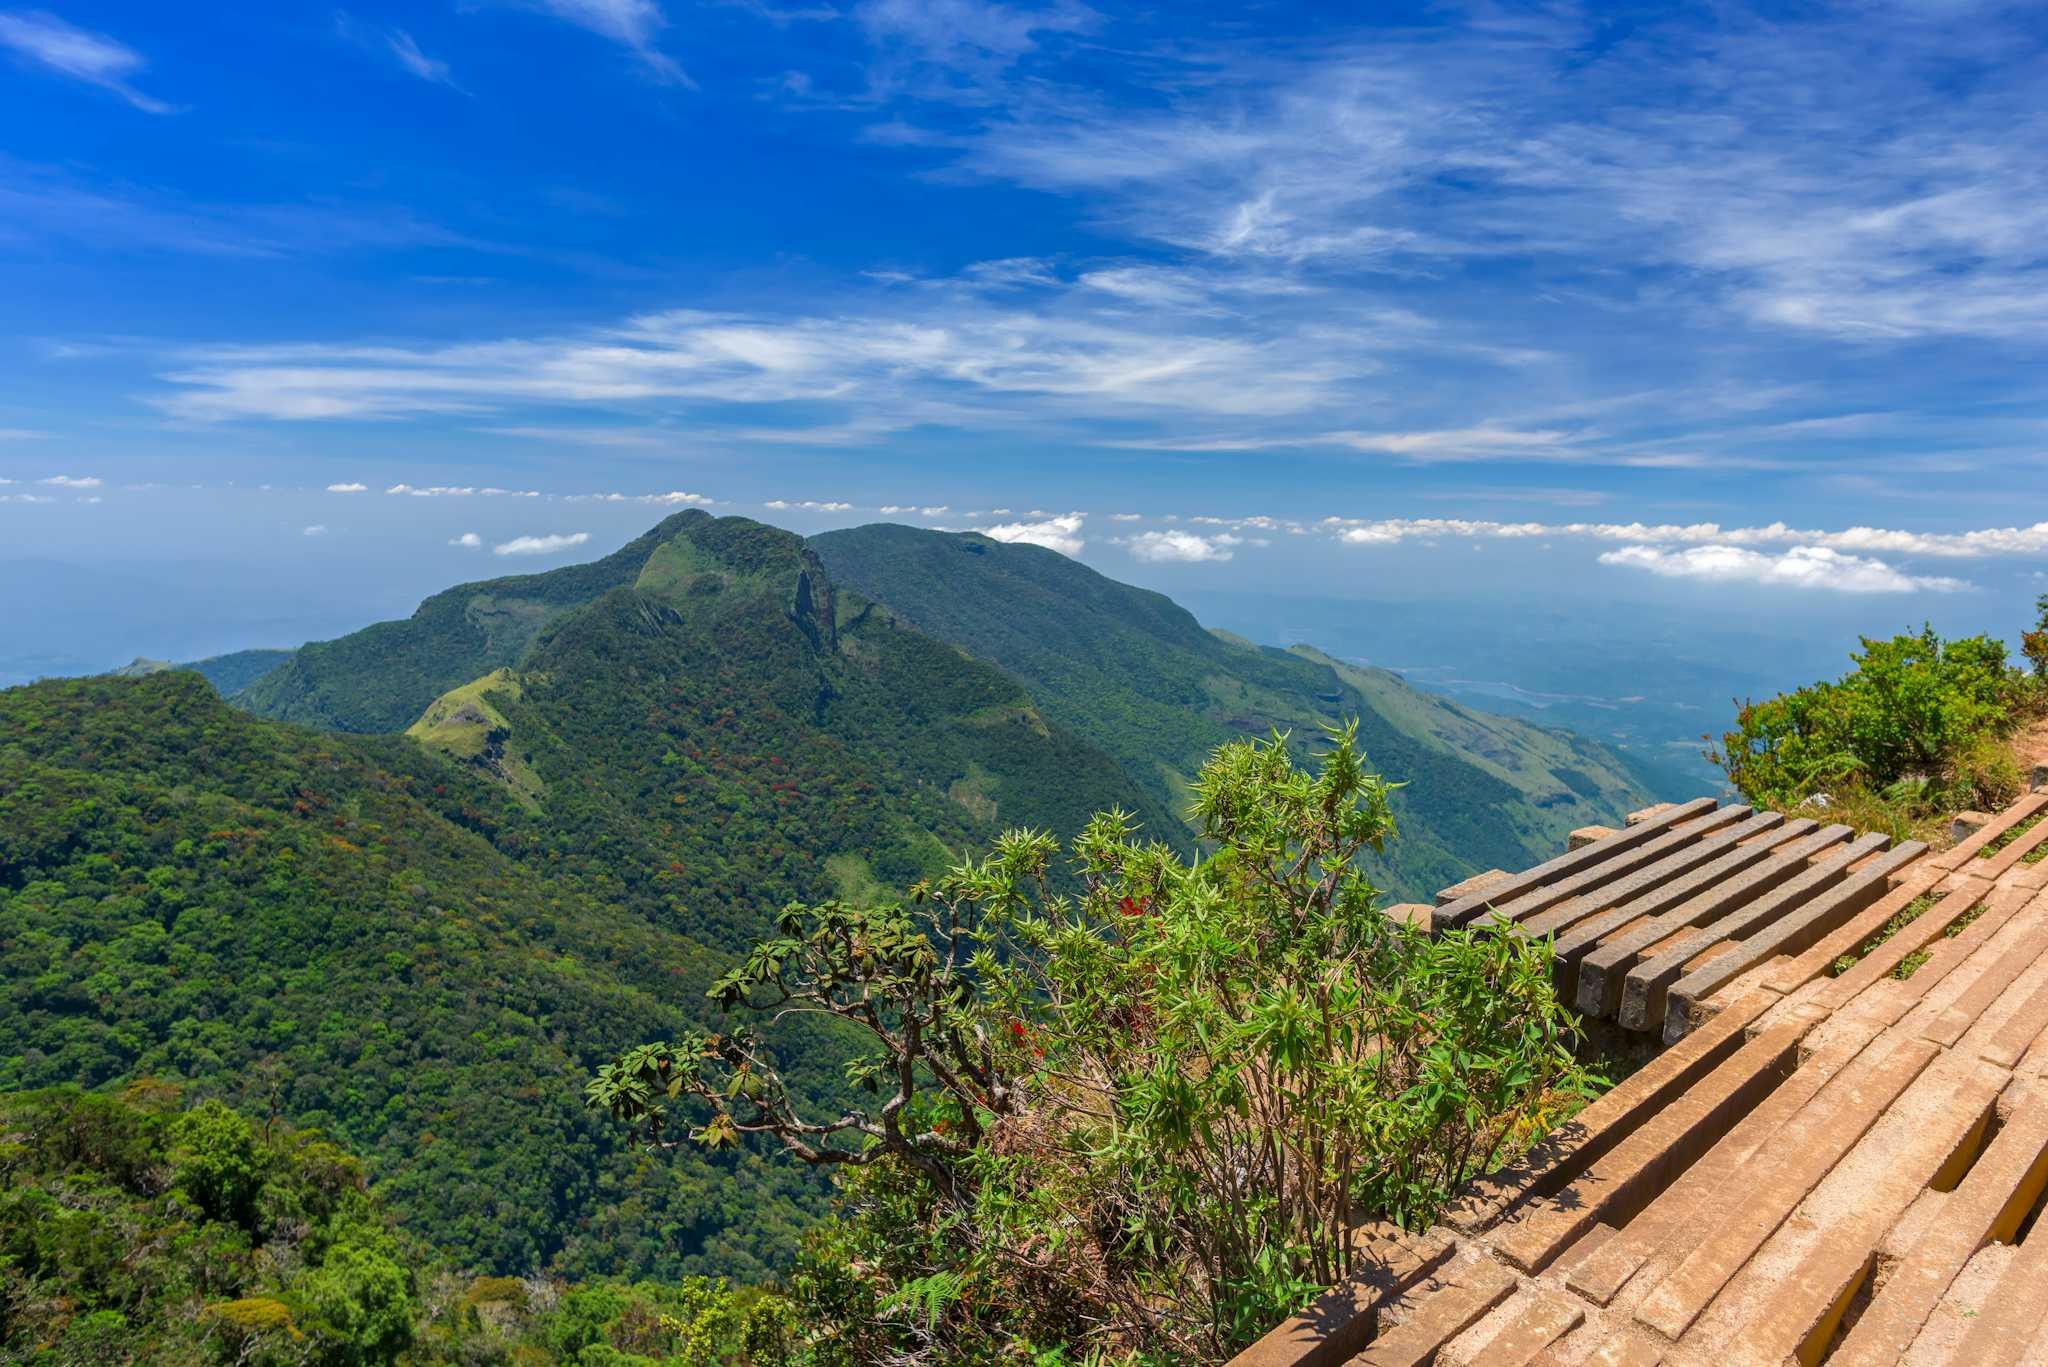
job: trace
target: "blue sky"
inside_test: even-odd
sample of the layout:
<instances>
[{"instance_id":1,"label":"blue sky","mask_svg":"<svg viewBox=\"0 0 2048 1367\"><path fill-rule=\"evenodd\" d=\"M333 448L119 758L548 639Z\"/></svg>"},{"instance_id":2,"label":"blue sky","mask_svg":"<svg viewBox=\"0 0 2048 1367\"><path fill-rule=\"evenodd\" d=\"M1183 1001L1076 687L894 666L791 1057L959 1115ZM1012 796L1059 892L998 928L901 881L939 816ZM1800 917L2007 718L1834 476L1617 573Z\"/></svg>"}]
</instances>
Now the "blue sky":
<instances>
[{"instance_id":1,"label":"blue sky","mask_svg":"<svg viewBox=\"0 0 2048 1367\"><path fill-rule=\"evenodd\" d=\"M2048 21L2038 6L1949 3L1771 7L1383 6L1008 4L971 0L458 0L402 6L55 4L0 12L0 541L20 557L204 558L271 567L275 584L354 577L395 600L467 576L588 556L690 503L811 529L885 517L1041 541L1123 576L1172 588L1423 583L1479 595L1512 563L1512 587L1608 599L1710 588L1744 602L1827 599L1891 623L1928 614L2008 630L2048 566Z\"/></svg>"}]
</instances>

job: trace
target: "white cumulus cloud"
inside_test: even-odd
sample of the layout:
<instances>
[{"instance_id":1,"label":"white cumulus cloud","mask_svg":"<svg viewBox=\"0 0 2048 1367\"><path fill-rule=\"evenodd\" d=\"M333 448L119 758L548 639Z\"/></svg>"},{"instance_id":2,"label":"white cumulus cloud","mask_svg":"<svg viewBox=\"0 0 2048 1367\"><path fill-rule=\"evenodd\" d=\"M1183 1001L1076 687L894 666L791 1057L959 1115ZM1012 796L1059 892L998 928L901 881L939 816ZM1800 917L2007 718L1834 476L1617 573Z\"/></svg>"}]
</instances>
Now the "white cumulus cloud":
<instances>
[{"instance_id":1,"label":"white cumulus cloud","mask_svg":"<svg viewBox=\"0 0 2048 1367\"><path fill-rule=\"evenodd\" d=\"M474 531L464 533L450 540L449 545L472 549L480 548L483 544L481 536Z\"/></svg>"},{"instance_id":2,"label":"white cumulus cloud","mask_svg":"<svg viewBox=\"0 0 2048 1367\"><path fill-rule=\"evenodd\" d=\"M1644 570L1663 577L1859 593L1955 592L1971 587L1966 582L1946 576L1912 576L1880 560L1848 554L1823 546L1795 546L1779 553L1766 553L1730 545L1705 545L1673 549L1630 544L1600 555L1603 564Z\"/></svg>"},{"instance_id":3,"label":"white cumulus cloud","mask_svg":"<svg viewBox=\"0 0 2048 1367\"><path fill-rule=\"evenodd\" d=\"M493 549L495 554L505 556L545 555L582 545L590 539L586 531L568 534L554 534L521 536L497 545Z\"/></svg>"},{"instance_id":4,"label":"white cumulus cloud","mask_svg":"<svg viewBox=\"0 0 2048 1367\"><path fill-rule=\"evenodd\" d=\"M306 525L301 532L304 537L322 537L328 533L328 527L322 524Z\"/></svg>"},{"instance_id":5,"label":"white cumulus cloud","mask_svg":"<svg viewBox=\"0 0 2048 1367\"><path fill-rule=\"evenodd\" d=\"M102 487L103 481L97 477L78 477L63 475L54 475L43 479L39 482L45 485L73 489L92 489Z\"/></svg>"},{"instance_id":6,"label":"white cumulus cloud","mask_svg":"<svg viewBox=\"0 0 2048 1367\"><path fill-rule=\"evenodd\" d=\"M1152 563L1228 561L1233 558L1235 545L1241 544L1241 538L1229 533L1206 536L1179 530L1140 533L1129 541L1128 547L1134 558Z\"/></svg>"},{"instance_id":7,"label":"white cumulus cloud","mask_svg":"<svg viewBox=\"0 0 2048 1367\"><path fill-rule=\"evenodd\" d=\"M326 486L326 491L332 493L349 494L367 492L368 486L359 482L339 482Z\"/></svg>"},{"instance_id":8,"label":"white cumulus cloud","mask_svg":"<svg viewBox=\"0 0 2048 1367\"><path fill-rule=\"evenodd\" d=\"M1067 514L1033 522L1017 522L993 525L981 530L982 534L999 541L1037 545L1070 556L1078 556L1086 544L1083 534L1085 520L1081 514ZM925 509L926 515L932 515L935 510Z\"/></svg>"}]
</instances>

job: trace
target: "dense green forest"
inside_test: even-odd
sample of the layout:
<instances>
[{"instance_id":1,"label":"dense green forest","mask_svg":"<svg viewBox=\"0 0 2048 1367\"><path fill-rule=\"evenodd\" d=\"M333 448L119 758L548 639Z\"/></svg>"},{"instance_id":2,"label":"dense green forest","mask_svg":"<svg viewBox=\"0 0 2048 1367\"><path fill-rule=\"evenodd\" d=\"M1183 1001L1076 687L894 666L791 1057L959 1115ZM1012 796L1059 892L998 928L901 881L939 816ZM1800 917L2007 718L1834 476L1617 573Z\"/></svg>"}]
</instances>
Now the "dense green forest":
<instances>
[{"instance_id":1,"label":"dense green forest","mask_svg":"<svg viewBox=\"0 0 2048 1367\"><path fill-rule=\"evenodd\" d=\"M363 1154L415 1231L483 1267L765 1272L816 1202L808 1183L770 1171L732 1188L710 1167L657 1172L588 1122L572 1096L592 1061L617 1042L686 1023L724 956L585 887L575 871L544 867L542 824L494 785L417 746L394 740L324 736L263 722L227 708L199 679L179 671L141 679L53 682L0 693L0 1087L102 1086L157 1076L323 1128Z\"/></svg>"},{"instance_id":2,"label":"dense green forest","mask_svg":"<svg viewBox=\"0 0 2048 1367\"><path fill-rule=\"evenodd\" d=\"M458 688L407 737L312 732L229 708L192 672L42 683L0 695L0 1087L104 1086L157 1076L329 1131L361 1154L413 1231L474 1267L499 1271L760 1277L787 1257L797 1231L821 1209L818 1182L745 1153L653 1165L581 1112L581 1079L610 1049L710 1019L703 989L786 901L899 889L1016 822L1072 832L1096 809L1121 806L1164 831L1178 826L1106 757L1040 717L1017 682L830 586L799 539L748 521L674 518L630 578L543 625L516 669ZM799 1035L786 1044L813 1095L836 1094L838 1048Z\"/></svg>"},{"instance_id":3,"label":"dense green forest","mask_svg":"<svg viewBox=\"0 0 2048 1367\"><path fill-rule=\"evenodd\" d=\"M0 1097L0 1358L69 1367L135 1362L258 1367L351 1367L396 1361L489 1367L524 1362L765 1367L785 1361L788 1308L775 1298L698 1277L637 1284L607 1279L572 1285L547 1277L473 1276L449 1265L394 1221L356 1158L321 1135L209 1102L185 1110L175 1088L143 1083L118 1096L55 1090Z\"/></svg>"},{"instance_id":4,"label":"dense green forest","mask_svg":"<svg viewBox=\"0 0 2048 1367\"><path fill-rule=\"evenodd\" d=\"M926 632L1000 666L1026 686L1047 715L1114 756L1137 783L1161 803L1184 810L1188 780L1217 745L1277 728L1293 733L1299 757L1333 718L1357 719L1359 742L1377 771L1408 785L1392 799L1402 837L1374 870L1384 888L1418 899L1481 868L1521 868L1554 855L1572 827L1613 821L1652 799L1619 755L1580 737L1474 711L1413 688L1391 673L1344 664L1311 651L1262 648L1205 630L1193 616L1161 594L1118 583L1055 551L980 536L878 524L817 535L810 542L835 580L889 605Z\"/></svg>"},{"instance_id":5,"label":"dense green forest","mask_svg":"<svg viewBox=\"0 0 2048 1367\"><path fill-rule=\"evenodd\" d=\"M1428 700L1393 677L1213 637L1167 600L1107 581L1047 551L920 533L889 553L932 581L919 592L758 522L683 513L594 564L450 589L408 619L291 652L248 652L173 669L142 660L118 677L46 682L0 693L0 1089L165 1087L327 1135L356 1154L392 1214L435 1256L471 1273L769 1280L827 1211L823 1181L751 1147L651 1158L578 1104L593 1068L631 1043L723 1028L706 991L789 902L886 900L1019 825L1071 838L1095 812L1116 808L1179 858L1197 855L1185 781L1215 742L1281 725L1306 741L1326 717L1352 712L1373 766L1415 785L1392 795L1403 832L1375 877L1404 894L1552 852L1565 829L1635 799L1603 751ZM845 1031L811 1022L773 1033L780 1074L808 1105L844 1104Z\"/></svg>"}]
</instances>

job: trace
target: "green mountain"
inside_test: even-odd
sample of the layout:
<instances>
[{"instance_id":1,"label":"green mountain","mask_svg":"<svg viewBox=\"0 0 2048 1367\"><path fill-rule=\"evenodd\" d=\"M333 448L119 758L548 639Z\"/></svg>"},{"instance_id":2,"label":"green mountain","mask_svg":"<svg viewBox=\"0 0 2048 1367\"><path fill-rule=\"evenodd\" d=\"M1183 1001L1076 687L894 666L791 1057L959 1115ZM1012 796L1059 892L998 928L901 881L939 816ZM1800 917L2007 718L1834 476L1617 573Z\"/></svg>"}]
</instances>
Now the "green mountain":
<instances>
[{"instance_id":1,"label":"green mountain","mask_svg":"<svg viewBox=\"0 0 2048 1367\"><path fill-rule=\"evenodd\" d=\"M1044 718L1014 678L906 626L897 614L833 586L800 538L744 520L694 515L664 522L628 574L620 558L518 581L523 603L553 604L506 664L506 636L472 629L483 587L441 594L410 621L302 650L250 691L310 713L356 707L458 676L407 716L409 736L317 732L233 709L188 670L39 683L0 695L0 1088L115 1085L153 1076L331 1132L361 1153L407 1225L472 1268L514 1273L549 1264L571 1275L716 1272L764 1278L821 1208L813 1177L752 1155L647 1162L579 1104L589 1070L621 1048L708 1021L704 988L785 902L894 892L1019 822L1071 832L1094 810L1120 804L1163 831L1175 821L1103 754ZM814 1096L838 1096L838 1045L802 1029L780 1042Z\"/></svg>"},{"instance_id":2,"label":"green mountain","mask_svg":"<svg viewBox=\"0 0 2048 1367\"><path fill-rule=\"evenodd\" d=\"M1130 782L1111 758L1046 720L1014 678L906 626L896 614L835 587L799 537L743 519L685 514L646 556L638 576L542 627L514 667L494 670L430 701L407 734L495 779L546 819L550 857L586 863L612 896L720 946L739 949L763 924L762 912L790 898L886 896L1016 823L1075 832L1095 810L1122 805L1152 828L1179 833L1172 813Z\"/></svg>"},{"instance_id":3,"label":"green mountain","mask_svg":"<svg viewBox=\"0 0 2048 1367\"><path fill-rule=\"evenodd\" d=\"M435 698L496 668L514 664L544 626L566 612L636 580L653 552L692 521L709 521L707 515L693 510L672 517L602 560L538 574L511 576L455 587L429 598L405 621L380 623L340 639L303 645L289 660L248 685L240 702L259 715L326 729L357 732L396 732L409 726Z\"/></svg>"},{"instance_id":4,"label":"green mountain","mask_svg":"<svg viewBox=\"0 0 2048 1367\"><path fill-rule=\"evenodd\" d=\"M675 928L655 923L536 858L547 832L502 788L408 741L313 734L235 712L193 673L169 670L133 680L51 680L0 694L0 1089L165 1079L328 1131L370 1157L393 1202L423 1235L475 1265L513 1271L555 1261L673 1268L764 1266L813 1201L802 1183L763 1167L758 1208L742 1213L694 1202L673 1173L652 1173L580 1110L576 1095L591 1065L619 1043L686 1026L723 958ZM649 1223L631 1230L607 1209L614 1203ZM653 1232L674 1225L673 1248Z\"/></svg>"},{"instance_id":5,"label":"green mountain","mask_svg":"<svg viewBox=\"0 0 2048 1367\"><path fill-rule=\"evenodd\" d=\"M1050 549L880 523L816 536L810 542L833 579L892 607L922 630L1000 666L1028 688L1046 715L1114 756L1159 803L1181 810L1185 782L1216 744L1278 727L1310 746L1325 723L1356 716L1367 757L1385 776L1408 783L1394 798L1401 834L1379 876L1391 893L1418 898L1485 867L1522 868L1556 854L1572 827L1612 821L1652 800L1622 758L1585 738L1475 711L1411 687L1388 671L1351 666L1309 650L1279 651L1204 630L1193 616L1162 595L1118 583Z\"/></svg>"},{"instance_id":6,"label":"green mountain","mask_svg":"<svg viewBox=\"0 0 2048 1367\"><path fill-rule=\"evenodd\" d=\"M184 663L178 663L139 657L127 665L109 672L109 678L135 678L169 670L185 670L201 674L223 697L231 698L257 679L274 670L291 658L293 651L278 649L251 649Z\"/></svg>"}]
</instances>

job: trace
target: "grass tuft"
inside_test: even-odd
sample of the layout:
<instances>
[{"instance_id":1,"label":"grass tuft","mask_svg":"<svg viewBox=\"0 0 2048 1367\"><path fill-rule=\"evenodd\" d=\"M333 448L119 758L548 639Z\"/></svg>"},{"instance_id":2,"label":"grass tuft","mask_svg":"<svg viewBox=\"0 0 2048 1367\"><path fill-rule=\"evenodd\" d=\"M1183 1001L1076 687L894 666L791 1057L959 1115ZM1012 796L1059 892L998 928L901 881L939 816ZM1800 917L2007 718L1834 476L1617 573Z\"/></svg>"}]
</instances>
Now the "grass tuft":
<instances>
[{"instance_id":1,"label":"grass tuft","mask_svg":"<svg viewBox=\"0 0 2048 1367\"><path fill-rule=\"evenodd\" d=\"M1839 957L1829 969L1828 976L1839 977L1862 959L1879 948L1900 931L1912 923L1940 900L1940 894L1930 891L1915 898L1888 920L1878 934L1860 949Z\"/></svg>"}]
</instances>

